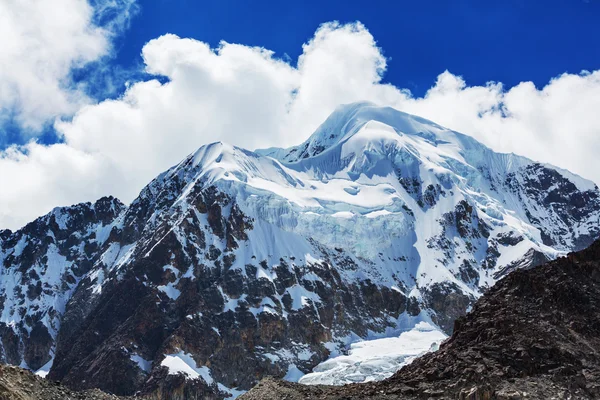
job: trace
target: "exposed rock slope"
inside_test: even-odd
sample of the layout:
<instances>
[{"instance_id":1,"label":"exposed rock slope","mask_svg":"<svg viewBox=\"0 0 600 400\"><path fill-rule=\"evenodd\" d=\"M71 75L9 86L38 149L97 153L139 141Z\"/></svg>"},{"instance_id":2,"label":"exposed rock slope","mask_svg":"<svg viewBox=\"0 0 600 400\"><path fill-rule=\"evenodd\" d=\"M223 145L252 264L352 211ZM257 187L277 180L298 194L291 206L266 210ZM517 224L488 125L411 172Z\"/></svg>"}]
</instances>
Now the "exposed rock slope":
<instances>
[{"instance_id":1,"label":"exposed rock slope","mask_svg":"<svg viewBox=\"0 0 600 400\"><path fill-rule=\"evenodd\" d=\"M17 367L0 365L0 400L119 400L117 399L125 400L124 398L104 393L98 390L92 390L81 392L75 392L59 384L48 381L35 375L29 371Z\"/></svg>"},{"instance_id":2,"label":"exposed rock slope","mask_svg":"<svg viewBox=\"0 0 600 400\"><path fill-rule=\"evenodd\" d=\"M357 399L370 398L405 399L600 399L600 240L585 250L532 269L515 271L499 282L475 304L472 312L456 321L454 333L441 347L438 352L427 354L404 368L387 380L372 384L358 384L341 387L307 386L268 379L240 399L247 400L292 399Z\"/></svg>"}]
</instances>

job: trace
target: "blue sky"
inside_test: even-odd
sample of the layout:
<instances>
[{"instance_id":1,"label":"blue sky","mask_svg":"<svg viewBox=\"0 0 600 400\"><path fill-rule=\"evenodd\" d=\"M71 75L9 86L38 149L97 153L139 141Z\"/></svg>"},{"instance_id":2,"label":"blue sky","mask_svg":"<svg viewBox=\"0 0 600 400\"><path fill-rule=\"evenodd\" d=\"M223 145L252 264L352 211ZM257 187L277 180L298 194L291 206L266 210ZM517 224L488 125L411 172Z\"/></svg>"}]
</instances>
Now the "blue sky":
<instances>
[{"instance_id":1,"label":"blue sky","mask_svg":"<svg viewBox=\"0 0 600 400\"><path fill-rule=\"evenodd\" d=\"M118 91L107 91L103 81L88 85L88 93L97 100L122 94L124 80L140 78L143 65L140 53L145 43L166 33L198 39L215 47L222 41L264 47L275 52L277 56L295 62L302 51L302 46L322 22L337 20L343 23L361 21L375 37L389 64L384 81L409 90L416 96L422 96L434 83L437 76L446 69L461 76L471 85L482 85L489 81L498 81L509 87L524 81L531 81L537 86L543 86L552 78L564 72L577 73L583 70L595 70L600 64L600 53L597 39L600 35L600 0L548 0L542 6L536 1L512 0L498 2L469 0L371 1L366 7L364 1L328 1L308 0L300 2L225 0L219 1L164 0L146 0L138 4L137 13L126 30L115 39L115 50L107 66L113 81L118 84ZM26 141L17 124L5 125L0 142L1 147ZM42 143L53 143L58 139L50 123L36 137ZM73 71L74 80L85 81L89 77L88 68Z\"/></svg>"},{"instance_id":2,"label":"blue sky","mask_svg":"<svg viewBox=\"0 0 600 400\"><path fill-rule=\"evenodd\" d=\"M474 137L496 151L517 153L538 161L551 163L599 183L600 135L600 0L492 1L307 1L75 0L24 0L0 3L0 185L11 189L0 192L0 227L17 227L59 205L94 200L109 193L128 203L147 182L201 145L219 140L250 149L294 145L306 139L339 104L366 100L421 116Z\"/></svg>"},{"instance_id":3,"label":"blue sky","mask_svg":"<svg viewBox=\"0 0 600 400\"><path fill-rule=\"evenodd\" d=\"M302 51L301 47L321 23L334 20L345 22L361 21L371 32L390 61L385 79L399 87L408 88L417 95L421 95L432 86L438 74L447 69L464 77L469 84L480 85L492 80L511 86L523 81L532 81L537 85L544 85L552 78L564 72L578 73L582 70L595 70L600 64L600 48L597 41L600 36L600 1L550 0L544 2L520 0L492 1L461 0L341 1L235 1L151 0L141 3L141 12L133 21L129 30L118 43L119 53L115 63L132 67L140 62L140 50L147 41L168 32L205 41L215 46L221 41L266 47L282 57L287 54L295 61Z\"/></svg>"}]
</instances>

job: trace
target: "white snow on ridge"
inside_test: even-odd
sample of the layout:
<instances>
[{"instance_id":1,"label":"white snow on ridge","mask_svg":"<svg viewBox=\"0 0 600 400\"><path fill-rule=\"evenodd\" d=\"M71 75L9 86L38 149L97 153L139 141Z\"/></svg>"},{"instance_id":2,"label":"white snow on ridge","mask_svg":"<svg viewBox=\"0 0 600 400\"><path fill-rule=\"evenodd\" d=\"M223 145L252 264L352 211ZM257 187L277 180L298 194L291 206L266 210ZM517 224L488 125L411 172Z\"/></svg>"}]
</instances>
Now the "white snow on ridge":
<instances>
[{"instance_id":1,"label":"white snow on ridge","mask_svg":"<svg viewBox=\"0 0 600 400\"><path fill-rule=\"evenodd\" d=\"M184 161L157 178L157 186L176 174L187 183L175 202L184 209L190 206L187 197L197 185L215 188L232 197L242 213L253 219L253 228L248 234L248 239L236 250L234 268L245 269L245 264L255 264L254 260L263 260L272 265L293 255L297 264L325 258L308 238L327 248L350 253L362 268L339 271L345 281L369 279L377 285L388 286L402 284L408 291L447 282L459 287L461 292L473 298L481 296L479 288L493 285L497 278L495 273L533 249L553 258L569 247L570 238L554 250L543 243L538 226L533 226L529 219L541 221L547 226L556 217L533 200L525 202L520 194L505 185L506 175L518 171L515 185L522 189L523 168L534 164L532 160L512 154L495 153L471 137L444 128L430 121L389 108L378 107L368 103L358 103L339 107L306 142L292 148L249 151L220 142L203 146ZM457 206L461 201L474 208L472 230L479 230L478 220L486 226L485 238L463 238L450 223ZM506 233L521 241L518 246L498 245L498 262L484 269L480 268L484 263L493 263L495 240ZM319 300L310 294L290 293L294 299L294 310ZM275 276L269 267L257 267L257 278L272 280ZM569 173L557 170L582 188L591 189L592 185ZM466 282L461 277L465 261L477 269ZM180 294L173 291L175 284L158 288L174 299ZM235 309L238 300L230 298L224 310ZM583 236L588 227L583 225L572 228ZM269 304L252 311L271 312ZM201 224L206 224L205 217L197 216ZM452 250L442 249L446 240Z\"/></svg>"},{"instance_id":2,"label":"white snow on ridge","mask_svg":"<svg viewBox=\"0 0 600 400\"><path fill-rule=\"evenodd\" d=\"M319 296L315 293L308 290L302 286L296 284L286 289L286 292L291 296L292 300L292 309L297 310L309 305L309 300L313 302L320 302L321 300Z\"/></svg>"},{"instance_id":3,"label":"white snow on ridge","mask_svg":"<svg viewBox=\"0 0 600 400\"><path fill-rule=\"evenodd\" d=\"M412 329L401 334L397 337L385 338L358 342L351 345L348 355L342 355L328 359L315 367L312 373L307 374L299 379L299 383L312 385L317 384L335 385L382 380L389 377L402 367L410 363L417 357L437 348L441 342L447 338L445 334L426 322L420 322Z\"/></svg>"},{"instance_id":4,"label":"white snow on ridge","mask_svg":"<svg viewBox=\"0 0 600 400\"><path fill-rule=\"evenodd\" d=\"M198 379L200 378L209 385L213 385L215 382L208 367L204 366L198 367L196 363L190 354L180 350L178 353L170 354L165 355L165 359L161 362L161 366L167 367L169 371L168 374L173 375L182 374L186 376L186 379ZM246 392L235 389L231 389L220 383L217 383L219 390L227 393L231 396L227 399L235 399Z\"/></svg>"},{"instance_id":5,"label":"white snow on ridge","mask_svg":"<svg viewBox=\"0 0 600 400\"><path fill-rule=\"evenodd\" d=\"M161 364L161 366L167 367L170 375L184 374L188 379L196 379L201 378L209 385L213 384L213 379L211 376L209 368L205 366L197 367L196 363L190 354L181 351L173 354L167 354Z\"/></svg>"},{"instance_id":6,"label":"white snow on ridge","mask_svg":"<svg viewBox=\"0 0 600 400\"><path fill-rule=\"evenodd\" d=\"M174 233L186 256L188 249L212 246L224 253L225 241L210 232L208 215L196 208L191 195L209 187L233 200L222 207L223 219L231 216L233 205L253 222L245 238L236 238L232 267L267 284L277 284L279 267L289 266L299 281L285 288L286 305L282 295L266 297L248 309L257 319L263 312L288 318L288 313L312 306L317 313L322 300L314 286L325 282L319 271L335 270L344 284L354 285L366 281L393 290L419 302L424 315L430 312L423 297L432 285L449 283L472 302L497 281L498 273L535 250L551 258L568 251L579 236L594 233L600 213L591 213L587 221L564 224L576 234L564 234L551 226L570 215L559 214L536 198L527 196L526 189L541 190L541 197L560 187L560 182L549 189L531 183L530 178L542 180L555 176L522 156L496 153L471 138L422 119L395 110L362 103L340 107L305 143L290 149L274 149L252 152L222 143L209 144L154 180L143 192L149 199L164 190L169 204L156 209L145 223L148 229L171 218L169 231L146 253L146 257L170 233ZM299 368L314 354L293 344L288 353L262 354L267 360L284 364L287 379L309 383L337 384L383 379L445 337L432 325L412 319L408 325L392 322L386 337L352 344L347 355L335 353L359 338L352 334L325 344L334 355L305 377ZM12 328L24 322L22 309L55 309L60 315L78 282L64 285L74 264L51 243L44 261L31 267L55 292L51 297L44 290L34 302L24 295L28 290L17 267L0 269L0 294L6 297L0 320ZM143 242L107 244L99 261L87 275L92 294L101 294L103 286L117 272L136 260L136 249L144 249ZM165 356L161 364L171 373L214 383L209 367L197 367L190 354L181 352ZM180 279L195 279L193 263L184 275L168 264L162 270L172 277L155 287L161 299L177 300L181 294ZM249 295L243 293L229 296L218 286L224 301L223 312L236 311ZM548 165L581 190L597 190L596 185L566 171ZM25 235L7 250L0 248L0 266L4 259L21 255L29 242ZM200 247L182 226L184 221L206 232L206 242ZM97 243L105 243L113 226L122 228L121 221L95 227ZM46 314L43 321L54 338L61 321ZM554 230L557 245L551 248L542 240L541 229ZM130 359L146 372L153 366L135 354ZM63 230L69 223L55 210L58 225ZM175 176L182 185L173 190L168 180ZM459 222L466 225L467 233L460 233ZM215 382L223 391L238 393ZM192 313L187 318L198 318L202 313ZM46 374L46 366L36 372Z\"/></svg>"}]
</instances>

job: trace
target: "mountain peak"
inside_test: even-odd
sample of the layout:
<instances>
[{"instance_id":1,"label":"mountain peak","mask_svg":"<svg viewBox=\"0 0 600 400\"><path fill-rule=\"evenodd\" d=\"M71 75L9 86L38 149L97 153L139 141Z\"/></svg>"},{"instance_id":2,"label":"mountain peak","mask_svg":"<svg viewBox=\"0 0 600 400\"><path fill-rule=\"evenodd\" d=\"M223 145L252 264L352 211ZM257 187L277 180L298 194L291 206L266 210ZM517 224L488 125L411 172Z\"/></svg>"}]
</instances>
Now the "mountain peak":
<instances>
[{"instance_id":1,"label":"mountain peak","mask_svg":"<svg viewBox=\"0 0 600 400\"><path fill-rule=\"evenodd\" d=\"M227 158L234 155L236 148L233 146L221 141L217 141L200 147L192 156L194 166L201 165L209 165L213 163L218 163L222 162L224 158Z\"/></svg>"},{"instance_id":2,"label":"mountain peak","mask_svg":"<svg viewBox=\"0 0 600 400\"><path fill-rule=\"evenodd\" d=\"M435 141L439 133L450 131L426 119L400 111L390 107L382 107L370 102L357 102L338 106L333 112L304 143L285 149L272 148L263 150L257 150L258 153L276 158L286 163L292 163L316 156L337 145L344 142L364 129L376 127L393 134L418 135L426 139ZM379 135L374 135L374 129L368 130L371 135L371 139L378 139Z\"/></svg>"}]
</instances>

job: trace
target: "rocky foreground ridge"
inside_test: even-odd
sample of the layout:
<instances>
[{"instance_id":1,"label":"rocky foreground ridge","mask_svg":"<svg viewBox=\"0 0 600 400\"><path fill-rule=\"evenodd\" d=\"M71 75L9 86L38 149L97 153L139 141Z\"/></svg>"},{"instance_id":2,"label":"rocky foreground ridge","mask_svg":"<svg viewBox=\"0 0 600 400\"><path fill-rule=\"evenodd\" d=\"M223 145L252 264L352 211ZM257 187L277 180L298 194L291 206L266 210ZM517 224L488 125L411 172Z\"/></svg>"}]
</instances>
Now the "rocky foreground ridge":
<instances>
[{"instance_id":1,"label":"rocky foreground ridge","mask_svg":"<svg viewBox=\"0 0 600 400\"><path fill-rule=\"evenodd\" d=\"M4 365L0 365L0 400L115 400L119 399L124 400L124 398L104 393L96 389L79 392L71 390L55 382L52 382L35 375L29 371L18 367Z\"/></svg>"},{"instance_id":2,"label":"rocky foreground ridge","mask_svg":"<svg viewBox=\"0 0 600 400\"><path fill-rule=\"evenodd\" d=\"M532 269L515 271L500 281L478 301L470 313L456 321L453 335L443 344L438 352L427 354L399 371L393 377L378 383L348 385L343 387L307 386L271 379L266 379L240 399L247 400L294 399L470 399L600 399L600 240L589 248Z\"/></svg>"}]
</instances>

